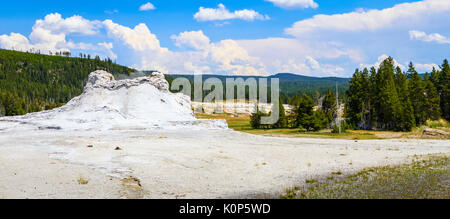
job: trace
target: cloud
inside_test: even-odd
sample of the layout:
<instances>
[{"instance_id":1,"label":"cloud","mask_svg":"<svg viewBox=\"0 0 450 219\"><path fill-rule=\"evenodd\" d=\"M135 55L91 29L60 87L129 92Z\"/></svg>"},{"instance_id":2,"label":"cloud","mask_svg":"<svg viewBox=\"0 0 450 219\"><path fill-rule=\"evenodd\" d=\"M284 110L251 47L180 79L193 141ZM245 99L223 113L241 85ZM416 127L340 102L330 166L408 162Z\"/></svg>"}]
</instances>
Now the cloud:
<instances>
[{"instance_id":1,"label":"cloud","mask_svg":"<svg viewBox=\"0 0 450 219\"><path fill-rule=\"evenodd\" d=\"M211 43L209 38L201 31L191 31L189 32L183 32L178 35L173 35L171 38L175 41L175 45L181 47L183 45L194 49L194 52L186 53L189 54L189 58L185 57L188 61L186 61L184 67L188 70L194 70L194 72L212 73L214 72L206 72L213 70L220 72L225 72L233 74L252 75L268 74L264 66L258 58L250 56L246 50L235 41L230 39L220 41L216 43Z\"/></svg>"},{"instance_id":2,"label":"cloud","mask_svg":"<svg viewBox=\"0 0 450 219\"><path fill-rule=\"evenodd\" d=\"M114 39L119 40L124 43L128 46L137 51L157 50L164 51L168 50L160 47L160 43L156 36L152 33L150 31L147 26L143 23L139 24L132 29L128 27L123 26L113 22L113 21L108 19L103 22L103 24L107 32L108 36Z\"/></svg>"},{"instance_id":3,"label":"cloud","mask_svg":"<svg viewBox=\"0 0 450 219\"><path fill-rule=\"evenodd\" d=\"M198 49L196 50L204 49L208 47L210 43L210 39L200 30L201 31L197 31L183 32L178 35L173 35L172 34L171 39L175 41L175 45L181 48L184 44L185 45L191 48Z\"/></svg>"},{"instance_id":4,"label":"cloud","mask_svg":"<svg viewBox=\"0 0 450 219\"><path fill-rule=\"evenodd\" d=\"M198 13L194 14L194 18L198 21L211 21L237 19L246 20L244 21L264 20L268 20L271 18L267 15L263 15L253 10L245 9L241 10L237 10L233 12L230 12L223 4L219 4L217 8L208 8L200 7Z\"/></svg>"},{"instance_id":5,"label":"cloud","mask_svg":"<svg viewBox=\"0 0 450 219\"><path fill-rule=\"evenodd\" d=\"M43 29L48 31L54 34L70 34L89 35L93 35L97 34L97 30L101 25L99 21L90 21L81 17L82 16L75 15L71 17L64 19L62 18L61 14L57 13L53 13L45 16L44 20L38 19L33 27L33 31L39 29Z\"/></svg>"},{"instance_id":6,"label":"cloud","mask_svg":"<svg viewBox=\"0 0 450 219\"><path fill-rule=\"evenodd\" d=\"M236 41L232 40L223 40L215 44L212 44L210 48L210 55L212 61L219 64L219 68L224 71L230 72L234 74L254 75L267 74L263 63L260 62L258 58L250 56L246 50L240 46Z\"/></svg>"},{"instance_id":7,"label":"cloud","mask_svg":"<svg viewBox=\"0 0 450 219\"><path fill-rule=\"evenodd\" d=\"M431 72L433 68L437 69L438 70L440 68L439 65L438 65L434 63L429 64L425 64L417 63L413 62L414 65L416 70L419 72ZM360 64L360 68L371 68L372 66L378 69L380 65L383 61L389 57L388 55L384 54L380 56L379 56L377 60L378 61L373 64ZM399 67L404 71L408 70L407 69L406 65L407 67L409 65L409 61L404 63L404 65L400 64L395 58L394 60L394 66L398 66Z\"/></svg>"},{"instance_id":8,"label":"cloud","mask_svg":"<svg viewBox=\"0 0 450 219\"><path fill-rule=\"evenodd\" d=\"M69 47L73 49L84 49L87 44L81 44L67 43L66 38L69 35L89 36L97 34L100 26L101 25L99 21L90 21L77 15L65 19L58 13L47 14L43 20L41 19L37 20L34 25L31 33L29 37L31 43L30 43L29 47L39 50L44 53L51 51L53 52L58 51L68 51Z\"/></svg>"},{"instance_id":9,"label":"cloud","mask_svg":"<svg viewBox=\"0 0 450 219\"><path fill-rule=\"evenodd\" d=\"M60 14L50 14L43 19L36 21L31 34L27 37L17 33L12 33L8 35L0 35L0 48L23 50L40 50L42 54L51 51L79 51L85 53L98 54L104 57L119 58L119 63L143 70L158 70L165 73L198 73L248 75L266 75L281 72L288 72L313 76L350 76L356 66L364 67L377 66L387 55L378 56L381 54L390 54L402 62L401 68L408 65L404 62L418 58L413 54L422 54L427 56L420 59L426 63L433 63L436 56L442 58L440 54L430 58L426 52L416 51L414 45L422 43L404 39L407 31L417 29L426 30L432 20L421 22L411 21L409 25L414 27L398 27L385 31L369 32L361 31L357 33L353 31L347 31L337 34L330 31L320 32L320 37L302 37L288 38L284 37L240 40L227 39L212 41L202 30L181 32L170 37L175 45L181 49L170 49L162 46L156 34L152 32L150 27L143 23L133 26L125 26L110 20L100 21L84 19L78 15L63 19ZM418 71L430 71L436 64L416 64ZM373 60L374 64L359 64L372 62L366 58L378 57L378 61ZM434 19L442 20L443 15L433 13ZM414 35L419 40L421 35L418 30ZM369 13L366 9L357 13ZM312 32L306 32L301 35L307 36ZM79 41L75 39L84 39L89 41ZM229 22L221 20L216 22ZM86 36L80 38L73 36Z\"/></svg>"},{"instance_id":10,"label":"cloud","mask_svg":"<svg viewBox=\"0 0 450 219\"><path fill-rule=\"evenodd\" d=\"M103 11L107 14L111 14L109 15L119 13L119 10L116 9L111 11L109 10L107 10Z\"/></svg>"},{"instance_id":11,"label":"cloud","mask_svg":"<svg viewBox=\"0 0 450 219\"><path fill-rule=\"evenodd\" d=\"M28 51L32 50L47 53L76 50L85 51L91 51L95 53L101 53L113 59L119 58L117 54L120 54L121 60L135 68L145 70L158 70L165 73L187 73L214 73L248 75L256 75L267 74L264 64L257 57L253 57L248 54L247 50L240 46L236 41L229 39L213 43L202 31L187 31L171 37L176 45L180 47L187 47L187 51L173 51L161 46L160 42L156 35L152 33L146 24L142 23L132 28L115 23L111 20L99 21L90 21L77 16L64 19L58 14L51 14L43 20L38 20L34 26L29 38L17 33L12 33L8 35L0 35L0 48ZM95 43L81 42L75 42L69 37L73 35L100 37L104 39L104 31L107 39L114 42L99 42Z\"/></svg>"},{"instance_id":12,"label":"cloud","mask_svg":"<svg viewBox=\"0 0 450 219\"><path fill-rule=\"evenodd\" d=\"M103 24L109 38L113 39L119 44L124 45L128 50L128 58L134 61L133 67L148 70L159 70L162 72L167 72L167 67L162 65L161 62L163 62L171 57L171 53L167 48L161 47L160 43L155 34L151 33L146 24L142 23L137 25L133 29L113 22L112 20L105 20Z\"/></svg>"},{"instance_id":13,"label":"cloud","mask_svg":"<svg viewBox=\"0 0 450 219\"><path fill-rule=\"evenodd\" d=\"M171 37L179 47L186 46L192 50L181 52L175 52L161 46L158 39L145 24L140 24L133 28L134 29L115 23L110 20L103 21L103 23L109 37L113 39L118 43L127 47L126 55L134 61L134 67L145 70L157 70L166 73L182 72L199 73L224 73L248 75L253 75L266 74L264 67L257 58L249 56L246 50L241 47L233 40L223 40L216 43L211 43L209 38L201 31L187 31Z\"/></svg>"},{"instance_id":14,"label":"cloud","mask_svg":"<svg viewBox=\"0 0 450 219\"><path fill-rule=\"evenodd\" d=\"M155 10L156 8L152 3L148 2L140 6L139 10L142 11L144 11Z\"/></svg>"},{"instance_id":15,"label":"cloud","mask_svg":"<svg viewBox=\"0 0 450 219\"><path fill-rule=\"evenodd\" d=\"M441 68L438 65L433 63L429 64L425 64L415 63L414 65L417 71L420 72L431 72L434 67L437 71L438 70Z\"/></svg>"},{"instance_id":16,"label":"cloud","mask_svg":"<svg viewBox=\"0 0 450 219\"><path fill-rule=\"evenodd\" d=\"M22 51L26 51L31 49L33 47L32 46L29 41L26 37L18 33L12 33L9 35L0 35L0 48L17 50Z\"/></svg>"},{"instance_id":17,"label":"cloud","mask_svg":"<svg viewBox=\"0 0 450 219\"><path fill-rule=\"evenodd\" d=\"M113 43L109 42L110 43L104 42L100 42L102 43L98 43L97 45L104 48L104 49L107 53L108 57L114 60L118 58L117 55L111 50L114 48Z\"/></svg>"},{"instance_id":18,"label":"cloud","mask_svg":"<svg viewBox=\"0 0 450 219\"><path fill-rule=\"evenodd\" d=\"M338 31L342 32L369 31L379 30L385 28L391 28L394 26L401 26L410 24L437 13L444 13L450 11L450 1L446 0L426 0L417 2L398 4L392 7L381 10L376 9L365 11L358 10L350 13L327 15L322 14L316 15L312 18L298 21L291 27L284 30L288 35L298 36L319 31Z\"/></svg>"},{"instance_id":19,"label":"cloud","mask_svg":"<svg viewBox=\"0 0 450 219\"><path fill-rule=\"evenodd\" d=\"M250 56L259 58L260 62L264 64L266 71L272 73L287 72L305 75L318 76L345 76L349 74L341 66L344 62L360 62L364 60L364 56L359 50L343 48L338 44L334 42L316 42L304 40L284 38L265 38L267 39L245 40L237 40L238 44L247 51ZM327 63L320 63L336 59L335 64ZM350 67L355 68L354 65Z\"/></svg>"},{"instance_id":20,"label":"cloud","mask_svg":"<svg viewBox=\"0 0 450 219\"><path fill-rule=\"evenodd\" d=\"M18 33L12 33L9 35L0 35L0 48L17 50L22 51L30 51L39 52L44 54L48 54L65 51L78 50L90 51L96 54L104 53L108 56L114 59L118 57L111 50L114 45L107 43L94 44L82 42L77 43L71 40L66 40L70 36L91 36L99 34L99 30L102 26L101 22L97 21L90 21L79 16L75 15L64 20L61 15L57 13L47 15L44 19L37 20L32 28L32 31L28 38Z\"/></svg>"},{"instance_id":21,"label":"cloud","mask_svg":"<svg viewBox=\"0 0 450 219\"><path fill-rule=\"evenodd\" d=\"M441 44L450 44L450 38L444 36L437 33L430 34L426 34L425 32L414 30L410 31L409 30L410 39L415 40L417 40L425 42L433 42Z\"/></svg>"},{"instance_id":22,"label":"cloud","mask_svg":"<svg viewBox=\"0 0 450 219\"><path fill-rule=\"evenodd\" d=\"M367 68L376 67L374 68L378 69L382 62L389 57L388 55L384 54L382 54L382 55L378 57L377 62L376 62L373 64L360 64L360 68ZM394 59L394 66L397 67L397 66L401 68L403 70L405 70L407 68L403 65L398 63L396 59Z\"/></svg>"},{"instance_id":23,"label":"cloud","mask_svg":"<svg viewBox=\"0 0 450 219\"><path fill-rule=\"evenodd\" d=\"M318 62L318 61L311 57L308 56L304 58L292 58L285 60L277 60L272 64L279 70L275 72L295 73L303 75L316 76L341 76L345 73L345 69L341 67L336 65L326 64L322 64Z\"/></svg>"},{"instance_id":24,"label":"cloud","mask_svg":"<svg viewBox=\"0 0 450 219\"><path fill-rule=\"evenodd\" d=\"M286 9L293 9L302 8L300 9L309 8L317 8L318 6L318 4L313 0L264 0L270 2L271 2L276 6Z\"/></svg>"}]
</instances>

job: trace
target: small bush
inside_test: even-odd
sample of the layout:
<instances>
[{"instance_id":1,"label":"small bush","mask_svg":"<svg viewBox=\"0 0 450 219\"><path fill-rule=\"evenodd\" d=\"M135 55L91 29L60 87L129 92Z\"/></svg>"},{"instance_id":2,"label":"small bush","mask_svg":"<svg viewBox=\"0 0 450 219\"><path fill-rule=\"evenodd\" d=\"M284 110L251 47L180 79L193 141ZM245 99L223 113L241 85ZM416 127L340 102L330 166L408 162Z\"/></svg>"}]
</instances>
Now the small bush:
<instances>
[{"instance_id":1,"label":"small bush","mask_svg":"<svg viewBox=\"0 0 450 219\"><path fill-rule=\"evenodd\" d=\"M446 120L442 119L439 119L441 120L429 120L426 122L426 126L430 127L431 128L438 128L443 127L450 128L450 122L449 124Z\"/></svg>"},{"instance_id":2,"label":"small bush","mask_svg":"<svg viewBox=\"0 0 450 219\"><path fill-rule=\"evenodd\" d=\"M307 129L303 128L305 127L299 126L299 132L307 132Z\"/></svg>"},{"instance_id":3,"label":"small bush","mask_svg":"<svg viewBox=\"0 0 450 219\"><path fill-rule=\"evenodd\" d=\"M77 179L78 184L83 185L85 185L89 183L89 179L86 179L81 176Z\"/></svg>"},{"instance_id":4,"label":"small bush","mask_svg":"<svg viewBox=\"0 0 450 219\"><path fill-rule=\"evenodd\" d=\"M344 123L341 123L341 133L345 133L349 127L346 123L342 122ZM339 126L335 125L333 125L332 128L332 133L339 133Z\"/></svg>"}]
</instances>

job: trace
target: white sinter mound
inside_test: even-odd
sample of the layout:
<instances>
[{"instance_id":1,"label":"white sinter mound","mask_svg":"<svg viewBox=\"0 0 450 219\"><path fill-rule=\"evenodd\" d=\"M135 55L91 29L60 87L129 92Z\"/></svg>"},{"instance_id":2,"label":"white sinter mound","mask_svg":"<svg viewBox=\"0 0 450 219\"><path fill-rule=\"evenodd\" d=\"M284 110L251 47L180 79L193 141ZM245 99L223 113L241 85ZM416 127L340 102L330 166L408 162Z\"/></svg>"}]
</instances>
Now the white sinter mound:
<instances>
[{"instance_id":1,"label":"white sinter mound","mask_svg":"<svg viewBox=\"0 0 450 219\"><path fill-rule=\"evenodd\" d=\"M6 129L26 125L39 129L90 130L130 129L177 128L227 128L226 121L208 120L197 120L192 112L190 98L182 94L176 94L169 92L169 85L162 73L155 73L150 76L124 80L115 80L112 74L100 70L91 73L83 92L80 96L74 98L64 106L53 110L29 114L24 116L8 117L0 119L0 128Z\"/></svg>"}]
</instances>

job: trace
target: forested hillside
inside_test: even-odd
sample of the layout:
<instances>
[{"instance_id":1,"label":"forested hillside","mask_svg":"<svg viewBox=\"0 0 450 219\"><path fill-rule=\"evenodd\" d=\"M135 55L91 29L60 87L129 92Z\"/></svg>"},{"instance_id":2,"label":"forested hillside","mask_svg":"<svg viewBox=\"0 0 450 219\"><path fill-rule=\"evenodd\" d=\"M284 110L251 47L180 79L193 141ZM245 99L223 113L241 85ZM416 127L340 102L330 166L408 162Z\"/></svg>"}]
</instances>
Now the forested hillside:
<instances>
[{"instance_id":1,"label":"forested hillside","mask_svg":"<svg viewBox=\"0 0 450 219\"><path fill-rule=\"evenodd\" d=\"M109 59L105 60L101 60L98 56L93 59L89 58L75 58L64 56L52 56L13 51L5 50L0 50L0 116L8 116L21 115L30 112L35 112L44 109L50 109L65 103L72 98L81 94L89 73L96 70L104 70L116 74L129 74L135 70L115 64Z\"/></svg>"},{"instance_id":2,"label":"forested hillside","mask_svg":"<svg viewBox=\"0 0 450 219\"><path fill-rule=\"evenodd\" d=\"M267 77L268 81L268 86L270 86L270 78L278 78L280 81L280 96L284 104L291 104L296 101L304 94L308 95L312 97L323 96L327 94L329 90L335 91L337 82L339 86L339 92L344 95L340 96L343 97L348 88L348 78L324 77L325 78L305 76L289 73L281 73ZM203 75L202 80L204 81L212 77L217 78L222 81L224 89L225 87L225 82L227 78L234 79L238 78L242 78L245 80L249 78L254 78L258 81L259 79L265 77L257 76L234 76L212 75ZM166 77L169 82L179 77L187 78L191 83L192 86L194 79L194 75L167 75ZM270 100L270 95L268 96L269 100ZM269 89L269 95L270 93L270 87ZM209 92L203 92L206 94ZM193 96L193 91L191 93Z\"/></svg>"}]
</instances>

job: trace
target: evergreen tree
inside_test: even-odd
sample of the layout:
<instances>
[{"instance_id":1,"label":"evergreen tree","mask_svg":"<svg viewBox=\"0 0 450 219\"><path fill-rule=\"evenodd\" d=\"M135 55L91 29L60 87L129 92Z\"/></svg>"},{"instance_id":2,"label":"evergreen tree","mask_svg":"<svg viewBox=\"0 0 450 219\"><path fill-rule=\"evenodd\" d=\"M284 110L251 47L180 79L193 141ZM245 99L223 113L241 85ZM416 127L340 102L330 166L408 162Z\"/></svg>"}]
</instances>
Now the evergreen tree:
<instances>
[{"instance_id":1,"label":"evergreen tree","mask_svg":"<svg viewBox=\"0 0 450 219\"><path fill-rule=\"evenodd\" d=\"M319 109L315 111L314 111L312 115L312 119L311 124L308 128L314 131L318 131L322 129L327 128L328 124L329 124L328 119L325 114L323 110ZM305 127L304 125L303 127Z\"/></svg>"},{"instance_id":2,"label":"evergreen tree","mask_svg":"<svg viewBox=\"0 0 450 219\"><path fill-rule=\"evenodd\" d=\"M403 73L399 66L396 69L396 82L397 90L401 104L402 104L403 108L401 123L401 129L405 131L410 131L415 125L415 121L414 112L409 96L407 74Z\"/></svg>"},{"instance_id":3,"label":"evergreen tree","mask_svg":"<svg viewBox=\"0 0 450 219\"><path fill-rule=\"evenodd\" d=\"M332 123L337 114L336 111L337 108L336 103L336 97L334 93L329 90L328 91L326 95L323 100L322 105L322 109L327 119L327 127L328 125L328 124Z\"/></svg>"},{"instance_id":4,"label":"evergreen tree","mask_svg":"<svg viewBox=\"0 0 450 219\"><path fill-rule=\"evenodd\" d=\"M440 72L435 69L437 68L433 67L431 72L430 79L436 88L438 92L442 89L439 86L439 78Z\"/></svg>"},{"instance_id":5,"label":"evergreen tree","mask_svg":"<svg viewBox=\"0 0 450 219\"><path fill-rule=\"evenodd\" d=\"M354 74L352 78L349 83L349 89L346 93L348 97L345 112L346 116L349 120L349 124L351 124L351 126L363 129L367 129L371 128L371 113L370 113L372 105L371 104L371 98L370 93L371 85L368 68L365 68L362 72L356 69Z\"/></svg>"},{"instance_id":6,"label":"evergreen tree","mask_svg":"<svg viewBox=\"0 0 450 219\"><path fill-rule=\"evenodd\" d=\"M309 130L313 130L314 128L313 114L314 112L314 102L312 98L307 95L303 94L299 101L299 104L296 109L296 127L303 129Z\"/></svg>"},{"instance_id":7,"label":"evergreen tree","mask_svg":"<svg viewBox=\"0 0 450 219\"><path fill-rule=\"evenodd\" d=\"M250 123L251 127L255 129L259 129L261 126L261 121L262 113L259 109L258 105L256 103L256 108L255 112L250 115Z\"/></svg>"},{"instance_id":8,"label":"evergreen tree","mask_svg":"<svg viewBox=\"0 0 450 219\"><path fill-rule=\"evenodd\" d=\"M272 126L275 128L285 128L289 125L287 125L288 121L285 113L285 109L280 98L279 109L279 118L277 122Z\"/></svg>"},{"instance_id":9,"label":"evergreen tree","mask_svg":"<svg viewBox=\"0 0 450 219\"><path fill-rule=\"evenodd\" d=\"M36 98L31 105L30 103L29 110L28 109L29 113L36 112L38 112L42 110L41 106L40 105L38 100Z\"/></svg>"},{"instance_id":10,"label":"evergreen tree","mask_svg":"<svg viewBox=\"0 0 450 219\"><path fill-rule=\"evenodd\" d=\"M377 111L378 116L377 123L378 126L383 129L396 130L401 130L402 113L403 109L399 99L394 79L394 61L392 57L389 57L381 63L379 68L381 79L377 85L380 89L380 93L378 94L379 102L379 108Z\"/></svg>"},{"instance_id":11,"label":"evergreen tree","mask_svg":"<svg viewBox=\"0 0 450 219\"><path fill-rule=\"evenodd\" d=\"M370 71L368 86L368 90L369 94L367 106L369 110L367 118L367 129L372 129L373 127L373 122L376 121L376 109L377 103L376 105L377 99L377 92L378 88L376 86L376 80L378 72L375 68L376 67L372 67L371 66Z\"/></svg>"},{"instance_id":12,"label":"evergreen tree","mask_svg":"<svg viewBox=\"0 0 450 219\"><path fill-rule=\"evenodd\" d=\"M295 106L299 105L300 99L296 94L295 96L293 96L289 102L290 105Z\"/></svg>"},{"instance_id":13,"label":"evergreen tree","mask_svg":"<svg viewBox=\"0 0 450 219\"><path fill-rule=\"evenodd\" d=\"M362 78L359 69L356 69L349 83L349 88L346 93L348 97L347 102L345 106L345 111L346 117L347 117L350 124L354 127L360 127L360 123L362 119L361 110L362 112L362 104L363 100L362 95L363 90L362 88L363 84L361 78Z\"/></svg>"},{"instance_id":14,"label":"evergreen tree","mask_svg":"<svg viewBox=\"0 0 450 219\"><path fill-rule=\"evenodd\" d=\"M440 95L440 104L443 117L445 119L450 122L450 66L447 59L445 59L441 67L441 70L439 76L439 84L438 91Z\"/></svg>"},{"instance_id":15,"label":"evergreen tree","mask_svg":"<svg viewBox=\"0 0 450 219\"><path fill-rule=\"evenodd\" d=\"M429 77L428 73L426 73L424 77L425 93L426 100L425 104L424 109L426 109L427 119L435 120L439 119L441 114L440 103L440 98L438 92L436 88Z\"/></svg>"},{"instance_id":16,"label":"evergreen tree","mask_svg":"<svg viewBox=\"0 0 450 219\"><path fill-rule=\"evenodd\" d=\"M427 118L426 106L425 87L421 77L420 76L415 69L413 63L412 65L412 61L409 65L408 74L410 75L409 90L409 94L412 106L414 111L415 123L418 125L424 124L426 122Z\"/></svg>"}]
</instances>

